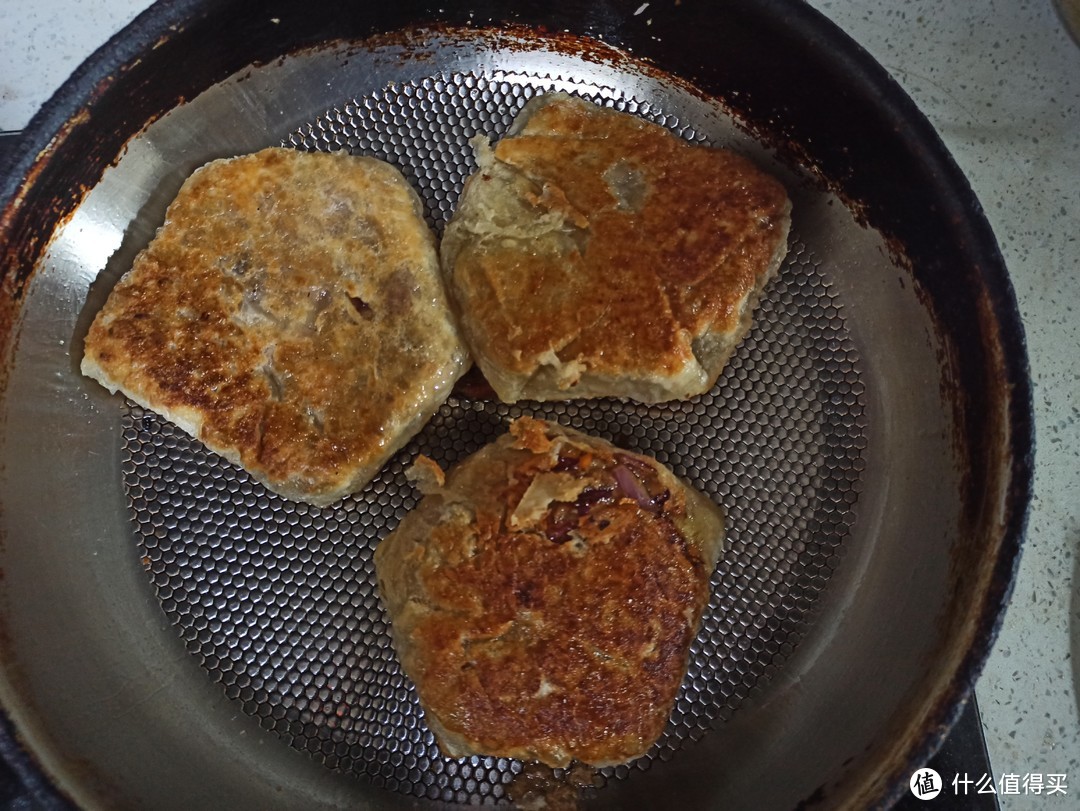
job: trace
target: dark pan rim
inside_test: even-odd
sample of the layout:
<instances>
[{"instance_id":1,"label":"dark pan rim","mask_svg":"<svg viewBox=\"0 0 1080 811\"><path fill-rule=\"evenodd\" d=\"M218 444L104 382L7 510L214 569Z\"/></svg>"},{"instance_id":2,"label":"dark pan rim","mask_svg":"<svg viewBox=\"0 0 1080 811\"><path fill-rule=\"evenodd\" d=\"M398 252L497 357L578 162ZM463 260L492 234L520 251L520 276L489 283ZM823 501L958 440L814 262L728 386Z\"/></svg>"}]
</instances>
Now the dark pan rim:
<instances>
[{"instance_id":1,"label":"dark pan rim","mask_svg":"<svg viewBox=\"0 0 1080 811\"><path fill-rule=\"evenodd\" d=\"M998 634L1014 583L1032 493L1034 449L1032 392L1023 326L1007 269L981 205L936 131L888 72L831 21L799 0L738 0L729 5L747 29L787 34L786 44L821 62L822 72L804 79L809 83L822 75L843 76L847 95L874 100L879 126L894 127L924 166L931 185L920 192L944 200L942 216L952 215L959 245L982 291L995 329L1008 428L1003 531L989 586L974 617L976 641L966 652L920 743L911 751L907 772L924 763L939 747L960 714ZM160 0L95 52L35 115L0 170L0 282L16 301L32 269L18 259L18 221L41 183L40 158L80 128L70 123L118 87L143 54L244 5L236 2L214 3L209 0ZM913 265L919 266L918 240L876 203L866 181L846 175L839 154L801 154L799 144L811 142L805 126L783 131L779 151L810 159L817 170L845 199L853 201L867 223L911 249ZM647 36L622 30L611 21L611 10L575 10L587 19L576 21L576 29L656 62L709 93L712 82L707 69L680 56L672 66ZM490 0L469 4L446 0L430 6L405 0L391 13L423 23L435 22L435 6L455 25L483 25L505 19L503 10ZM50 782L33 756L24 750L6 719L0 726L0 752L34 793L47 801ZM783 108L776 95L748 93L722 99L749 122L782 120ZM686 11L657 21L649 33L659 40L708 23L708 9ZM525 1L508 19L529 26L543 19L548 4ZM898 772L893 785L877 801L891 806L906 790ZM298 15L296 4L270 2L263 14ZM371 24L348 19L350 39L372 33ZM319 42L302 25L297 47ZM223 62L217 82L240 68ZM919 276L934 293L932 273ZM273 57L267 52L255 52L254 61ZM56 808L68 802L55 793ZM3 329L9 329L13 321L0 318ZM465 12L479 8L474 20ZM95 166L99 177L107 165Z\"/></svg>"}]
</instances>

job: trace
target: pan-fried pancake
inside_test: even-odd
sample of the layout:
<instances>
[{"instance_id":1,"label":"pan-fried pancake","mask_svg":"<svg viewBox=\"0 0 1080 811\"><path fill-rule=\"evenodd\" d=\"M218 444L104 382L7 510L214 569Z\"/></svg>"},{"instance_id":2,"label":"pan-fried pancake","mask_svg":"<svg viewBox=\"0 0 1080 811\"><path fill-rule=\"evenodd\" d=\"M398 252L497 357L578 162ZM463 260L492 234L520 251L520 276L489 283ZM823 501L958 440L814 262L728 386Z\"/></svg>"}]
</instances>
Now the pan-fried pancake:
<instances>
[{"instance_id":1,"label":"pan-fried pancake","mask_svg":"<svg viewBox=\"0 0 1080 811\"><path fill-rule=\"evenodd\" d=\"M420 201L397 169L376 159L271 148L246 156L211 162L190 176L168 209L164 225L114 289L86 335L82 372L162 415L285 497L323 506L365 486L382 464L430 419L468 363L442 289L433 235L423 220Z\"/></svg>"},{"instance_id":2,"label":"pan-fried pancake","mask_svg":"<svg viewBox=\"0 0 1080 811\"><path fill-rule=\"evenodd\" d=\"M483 137L473 141L479 168L469 179L441 244L442 265L466 340L477 363L503 401L622 396L646 402L685 398L710 390L750 323L752 311L761 291L786 255L791 204L782 185L734 152L689 144L658 125L557 92L530 100L505 136L492 147Z\"/></svg>"},{"instance_id":3,"label":"pan-fried pancake","mask_svg":"<svg viewBox=\"0 0 1080 811\"><path fill-rule=\"evenodd\" d=\"M539 760L554 767L575 760L597 767L625 762L644 754L662 733L686 669L689 648L709 596L709 580L722 548L723 516L718 508L656 461L553 423L522 417L511 424L510 431L445 474L432 460L420 456L411 471L425 497L377 547L375 558L381 596L388 608L396 651L422 702L427 722L445 753L456 758L477 754Z\"/></svg>"}]
</instances>

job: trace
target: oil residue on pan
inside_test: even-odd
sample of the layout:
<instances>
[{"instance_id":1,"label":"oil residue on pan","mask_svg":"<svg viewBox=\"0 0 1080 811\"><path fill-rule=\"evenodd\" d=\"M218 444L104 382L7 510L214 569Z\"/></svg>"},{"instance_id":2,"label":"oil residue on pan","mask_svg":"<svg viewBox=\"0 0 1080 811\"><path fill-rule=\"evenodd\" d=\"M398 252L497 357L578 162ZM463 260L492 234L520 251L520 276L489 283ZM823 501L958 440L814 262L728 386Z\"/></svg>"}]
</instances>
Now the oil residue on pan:
<instances>
[{"instance_id":1,"label":"oil residue on pan","mask_svg":"<svg viewBox=\"0 0 1080 811\"><path fill-rule=\"evenodd\" d=\"M755 326L712 392L692 400L649 406L611 400L513 406L453 396L420 435L359 495L324 510L275 497L160 418L131 405L123 422L124 483L145 566L166 613L204 668L246 714L329 767L367 776L377 785L415 797L470 803L505 800L522 763L494 758L449 759L441 756L395 658L375 583L371 554L376 544L414 504L417 496L403 469L421 451L446 467L495 438L508 418L524 413L554 419L654 456L723 505L729 516L729 547L713 577L713 594L669 728L645 759L595 774L590 793L693 744L716 722L728 719L752 692L764 686L802 639L849 536L862 480L867 426L861 363L830 280L810 250L794 234L789 259L762 299ZM423 198L430 224L440 233L472 168L467 141L476 134L500 135L529 97L541 90L568 89L669 126L689 140L707 141L706 134L649 103L602 88L544 76L465 73L432 76L349 101L300 128L284 142L302 149L345 150L381 157L399 165Z\"/></svg>"}]
</instances>

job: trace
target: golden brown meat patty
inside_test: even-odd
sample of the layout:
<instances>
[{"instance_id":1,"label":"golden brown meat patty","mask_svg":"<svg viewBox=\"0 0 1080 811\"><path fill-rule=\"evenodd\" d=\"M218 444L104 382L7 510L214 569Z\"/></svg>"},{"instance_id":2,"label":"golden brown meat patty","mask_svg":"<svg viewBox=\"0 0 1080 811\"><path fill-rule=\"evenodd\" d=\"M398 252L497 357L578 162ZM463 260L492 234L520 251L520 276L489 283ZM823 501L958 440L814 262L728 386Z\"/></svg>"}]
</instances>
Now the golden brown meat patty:
<instances>
[{"instance_id":1,"label":"golden brown meat patty","mask_svg":"<svg viewBox=\"0 0 1080 811\"><path fill-rule=\"evenodd\" d=\"M783 185L734 152L692 145L658 125L559 92L532 99L493 148L482 138L473 141L479 168L469 179L441 246L442 263L467 343L497 395L506 402L618 396L649 402L686 398L709 390L748 328L758 295L786 256L791 207Z\"/></svg>"},{"instance_id":2,"label":"golden brown meat patty","mask_svg":"<svg viewBox=\"0 0 1080 811\"><path fill-rule=\"evenodd\" d=\"M722 548L723 518L718 508L656 461L553 423L522 417L511 424L510 432L462 462L446 476L431 460L420 456L412 472L425 496L376 550L375 560L382 597L389 610L395 646L404 669L415 684L430 727L444 752L455 758L478 754L537 760L562 767L574 759L596 767L626 762L645 753L662 733L686 669L688 651L709 596L709 580Z\"/></svg>"},{"instance_id":3,"label":"golden brown meat patty","mask_svg":"<svg viewBox=\"0 0 1080 811\"><path fill-rule=\"evenodd\" d=\"M398 170L376 159L273 148L241 157L215 161L196 171L183 185L157 234L114 289L86 335L82 372L163 416L285 497L323 506L365 486L384 462L428 421L469 363L454 325L440 277L434 240L422 216L420 201Z\"/></svg>"}]
</instances>

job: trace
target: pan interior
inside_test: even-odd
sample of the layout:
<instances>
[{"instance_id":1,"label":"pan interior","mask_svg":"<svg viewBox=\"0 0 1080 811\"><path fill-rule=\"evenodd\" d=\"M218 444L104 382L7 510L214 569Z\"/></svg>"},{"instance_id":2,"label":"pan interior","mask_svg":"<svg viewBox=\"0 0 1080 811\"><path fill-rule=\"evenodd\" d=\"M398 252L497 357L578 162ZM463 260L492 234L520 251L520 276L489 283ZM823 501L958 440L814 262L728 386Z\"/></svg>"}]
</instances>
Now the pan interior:
<instances>
[{"instance_id":1,"label":"pan interior","mask_svg":"<svg viewBox=\"0 0 1080 811\"><path fill-rule=\"evenodd\" d=\"M415 60L393 50L306 53L227 81L155 123L133 141L56 241L30 293L13 392L47 369L53 388L47 417L9 405L8 463L31 456L34 438L48 432L103 462L100 476L79 481L84 494L53 516L9 511L8 535L41 533L50 520L70 539L92 534L101 559L70 562L70 579L114 595L85 609L87 620L181 641L196 676L168 676L176 707L146 720L184 739L201 720L184 716L183 685L203 681L223 700L206 717L261 727L274 745L302 750L308 763L408 797L460 803L508 802L524 764L501 758L448 759L440 754L394 654L373 574L372 550L418 499L403 472L418 452L449 466L500 434L510 418L523 413L550 418L656 457L720 504L728 513L728 545L712 580L712 596L669 727L650 753L630 765L589 774L583 794L598 804L620 802L619 785L645 780L661 788L670 779L666 764L727 749L739 719L760 718L759 733L776 730L775 740L730 756L733 772L744 756L764 767L805 743L820 714L847 700L835 688L859 672L853 693L882 703L853 721L850 730L807 756L786 785L754 786L734 773L715 797L799 800L815 788L815 775L854 760L922 671L933 633L886 653L861 623L888 629L914 620L931 628L943 590L951 505L934 496L949 491L950 471L931 326L874 233L862 230L840 204L779 163L712 102L645 68L538 50L470 51L456 45ZM739 149L785 179L796 205L789 258L763 296L754 326L712 392L688 401L649 406L611 400L509 406L455 395L363 492L323 510L280 499L158 416L109 395L76 373L82 333L109 290L162 220L164 208L190 170L208 160L273 144L374 155L397 165L421 196L430 225L440 234L474 165L468 140L476 134L498 137L530 96L563 89L656 121L691 141ZM923 502L906 529L935 551L923 562L925 598L891 590L890 567L904 560L904 533L880 530L885 519ZM103 667L183 671L189 666L127 635L111 640ZM853 604L873 602L842 643L838 660L825 655ZM45 492L72 482L61 455L37 468ZM129 790L142 801L158 790L149 776ZM79 741L79 716L57 725ZM43 542L38 553L61 558L65 550ZM120 700L101 684L103 711ZM862 678L887 669L895 684ZM797 713L781 711L801 691ZM911 473L936 469L939 481ZM891 341L867 339L885 328Z\"/></svg>"},{"instance_id":2,"label":"pan interior","mask_svg":"<svg viewBox=\"0 0 1080 811\"><path fill-rule=\"evenodd\" d=\"M512 406L454 397L363 492L331 508L317 509L276 497L158 416L131 405L123 417L124 484L139 550L162 606L206 671L249 716L328 766L369 776L377 785L429 799L473 803L502 798L523 764L503 758L452 759L442 756L425 726L413 689L398 667L375 583L371 552L418 499L403 471L419 452L448 467L502 434L510 418L526 413L574 426L659 459L724 507L729 519L729 546L713 577L713 594L674 715L662 740L632 768L646 770L654 758L668 758L736 711L751 691L761 689L802 638L849 538L860 486L866 423L860 361L826 270L795 234L789 259L761 302L755 330L741 346L714 390L688 401L649 406L614 400ZM306 150L343 150L382 158L398 165L422 196L430 225L440 233L474 164L467 141L478 134L499 137L528 98L557 87L554 77L471 72L435 75L347 101L299 128L282 143ZM563 79L562 88L667 125L692 142L723 143L725 134L700 129L665 97L643 98ZM597 787L629 770L607 767L592 778Z\"/></svg>"}]
</instances>

